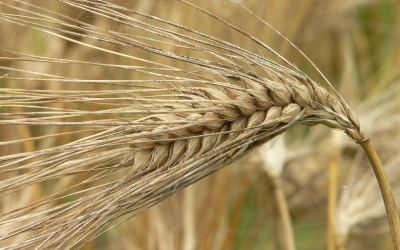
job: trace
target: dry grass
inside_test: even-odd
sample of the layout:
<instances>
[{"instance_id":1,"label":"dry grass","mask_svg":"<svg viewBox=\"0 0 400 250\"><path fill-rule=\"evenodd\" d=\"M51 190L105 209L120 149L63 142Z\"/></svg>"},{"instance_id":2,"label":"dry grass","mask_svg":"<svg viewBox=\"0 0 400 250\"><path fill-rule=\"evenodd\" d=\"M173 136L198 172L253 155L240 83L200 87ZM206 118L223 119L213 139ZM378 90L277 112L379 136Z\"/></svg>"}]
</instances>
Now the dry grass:
<instances>
[{"instance_id":1,"label":"dry grass","mask_svg":"<svg viewBox=\"0 0 400 250\"><path fill-rule=\"evenodd\" d=\"M2 237L10 242L21 242L20 235L29 239L14 248L33 246L66 248L78 246L112 228L126 218L154 205L183 188L235 161L297 124L323 124L346 132L351 139L358 141L364 139L358 120L345 102L336 92L330 93L313 81L299 69L255 37L243 31L239 31L257 46L247 50L223 40L171 23L138 13L112 5L103 6L102 2L87 4L83 1L60 1L75 7L65 9L65 14L90 16L92 20L82 22L32 7L23 6L46 16L41 16L21 11L16 13L8 6L2 13L3 22L17 24L18 29L26 30L25 26L52 33L54 44L62 44L68 52L75 42L86 47L75 55L39 56L3 49L2 59L13 65L3 79L8 87L2 89L2 106L7 108L0 121L2 127L18 126L21 134L43 133L42 137L22 141L10 140L1 143L8 147L20 144L25 146L25 152L4 155L1 159L3 179L1 183L1 191L11 199L22 192L30 198L29 189L41 194L36 198L18 199L25 202L5 209L1 216L4 233ZM193 247L193 228L190 224L191 214L187 214L186 246ZM98 57L83 61L76 57L86 51L97 50ZM117 81L111 73L118 70L128 73ZM65 72L49 71L45 68L60 68L69 67ZM81 76L75 72L81 67L87 67L87 72ZM164 235L157 238L170 243L172 236ZM51 140L63 141L58 146L51 146ZM227 27L222 21L215 21L219 27ZM91 78L98 73L102 74L102 78ZM154 212L154 218L160 218L160 213ZM14 73L13 67L23 71ZM117 25L101 26L111 22ZM191 194L184 199L190 201Z\"/></svg>"}]
</instances>

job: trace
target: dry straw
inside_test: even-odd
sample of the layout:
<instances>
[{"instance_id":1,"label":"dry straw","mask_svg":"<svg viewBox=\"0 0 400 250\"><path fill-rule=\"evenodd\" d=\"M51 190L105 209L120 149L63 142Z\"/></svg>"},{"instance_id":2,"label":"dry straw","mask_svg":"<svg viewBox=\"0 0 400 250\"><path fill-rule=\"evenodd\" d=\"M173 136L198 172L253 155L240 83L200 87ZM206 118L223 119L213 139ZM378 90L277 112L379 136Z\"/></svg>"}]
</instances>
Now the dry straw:
<instances>
[{"instance_id":1,"label":"dry straw","mask_svg":"<svg viewBox=\"0 0 400 250\"><path fill-rule=\"evenodd\" d=\"M8 9L0 14L0 19L20 27L29 27L36 32L41 31L67 41L97 50L142 62L147 66L112 64L38 56L0 48L4 61L97 67L135 72L143 79L111 80L78 79L55 74L47 74L27 69L1 68L9 73L1 77L6 83L75 84L99 84L105 90L91 91L68 89L45 90L22 88L1 88L1 126L24 125L43 127L63 126L76 127L70 134L91 133L64 145L0 157L0 173L8 178L0 180L0 193L9 197L28 187L44 194L45 198L18 205L0 216L1 240L13 243L3 249L67 249L80 247L132 216L158 203L178 191L235 161L298 124L314 125L322 124L345 132L349 138L363 147L370 158L378 177L388 213L395 249L400 249L397 212L378 157L363 132L358 117L333 87L328 91L312 80L294 65L257 38L216 16L185 1L180 1L228 26L276 57L277 61L206 34L163 19L100 0L95 1L77 0L59 0L65 7L120 24L148 35L148 37L136 36L90 24L23 1L11 5L1 2ZM148 54L181 62L180 68L167 63L156 63L143 57L106 50L100 44L109 44L144 51ZM27 138L16 141L1 141L2 145L10 145L66 135L59 133L38 138ZM183 51L192 51L195 57L168 51L167 47L178 47ZM51 183L51 190L41 190L40 183ZM257 18L255 14L235 2L231 1ZM60 104L57 108L49 104Z\"/></svg>"},{"instance_id":2,"label":"dry straw","mask_svg":"<svg viewBox=\"0 0 400 250\"><path fill-rule=\"evenodd\" d=\"M278 209L281 222L282 232L281 240L283 249L290 250L296 250L293 228L288 205L284 190L284 183L282 179L282 172L285 166L289 161L294 159L299 156L310 152L310 148L307 147L294 151L287 148L284 141L284 134L276 140L272 140L263 145L258 151L257 154L253 159L259 163L270 178L274 193L277 209Z\"/></svg>"},{"instance_id":3,"label":"dry straw","mask_svg":"<svg viewBox=\"0 0 400 250\"><path fill-rule=\"evenodd\" d=\"M340 249L345 249L346 244L351 232L362 233L368 232L368 224L373 224L374 231L386 231L387 229L386 223L382 223L382 220L385 216L385 211L375 178L371 171L367 171L361 167L363 152L360 150L354 160L347 180L340 197L335 220L335 231L337 239L337 244ZM390 183L391 183L395 197L399 197L399 186L396 180L398 179L399 175L398 165L399 161L399 156L394 156L387 162L385 162L385 169L388 174ZM384 226L379 228L379 224Z\"/></svg>"}]
</instances>

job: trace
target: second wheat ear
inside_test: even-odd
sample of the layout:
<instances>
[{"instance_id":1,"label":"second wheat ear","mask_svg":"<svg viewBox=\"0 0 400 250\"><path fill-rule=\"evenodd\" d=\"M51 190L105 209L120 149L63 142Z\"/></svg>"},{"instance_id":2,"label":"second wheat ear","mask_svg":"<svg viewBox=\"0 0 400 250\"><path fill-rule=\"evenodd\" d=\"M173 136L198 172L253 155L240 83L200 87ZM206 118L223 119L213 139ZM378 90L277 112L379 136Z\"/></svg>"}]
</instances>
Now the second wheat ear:
<instances>
[{"instance_id":1,"label":"second wheat ear","mask_svg":"<svg viewBox=\"0 0 400 250\"><path fill-rule=\"evenodd\" d=\"M257 38L211 13L185 1L181 1L239 32L281 60L282 64L230 43L178 24L103 1L59 0L66 5L94 16L151 34L189 51L199 51L208 56L213 57L214 61L170 52L154 45L141 42L126 35L62 16L49 18L25 15L0 14L1 20L42 31L68 41L112 54L117 53L81 41L82 38L130 48L137 48L152 54L185 63L192 70L182 69L166 64L152 62L139 58L152 66L144 67L106 64L29 55L5 49L0 50L9 55L8 61L29 61L44 63L86 65L134 71L146 76L145 80L93 80L70 78L47 74L35 78L17 77L10 72L4 80L9 81L40 82L47 84L62 83L94 83L106 86L126 86L123 90L92 91L68 90L48 91L21 89L1 89L8 94L8 99L0 101L1 105L24 107L17 112L1 113L6 119L0 120L0 125L74 126L95 128L101 130L95 134L61 146L30 152L0 157L0 170L15 173L22 169L35 170L0 182L0 191L5 193L14 191L49 180L57 179L89 171L95 173L92 177L50 194L41 200L30 203L1 216L1 225L11 228L8 233L0 235L0 240L17 237L27 231L33 231L32 235L15 245L21 248L39 246L70 248L84 244L108 230L110 223L129 212L138 213L158 203L174 193L233 162L294 126L300 124L312 125L323 124L331 128L344 131L350 139L360 144L365 150L376 172L386 206L395 249L400 250L398 215L391 191L378 157L362 130L358 118L343 99L333 88L330 92L316 83L291 63ZM85 187L75 193L86 195L81 198L49 208L47 204L64 199L75 186L94 182L96 188ZM48 111L32 111L31 107L46 108L46 103L80 103L83 110L72 108L55 108L48 107ZM135 19L132 13L161 23L160 27ZM81 116L92 117L89 121L62 120ZM139 59L131 55L117 54L124 58ZM107 185L95 181L111 178ZM16 116L35 116L39 117L16 118ZM128 118L118 116L132 115ZM29 70L20 70L29 74Z\"/></svg>"}]
</instances>

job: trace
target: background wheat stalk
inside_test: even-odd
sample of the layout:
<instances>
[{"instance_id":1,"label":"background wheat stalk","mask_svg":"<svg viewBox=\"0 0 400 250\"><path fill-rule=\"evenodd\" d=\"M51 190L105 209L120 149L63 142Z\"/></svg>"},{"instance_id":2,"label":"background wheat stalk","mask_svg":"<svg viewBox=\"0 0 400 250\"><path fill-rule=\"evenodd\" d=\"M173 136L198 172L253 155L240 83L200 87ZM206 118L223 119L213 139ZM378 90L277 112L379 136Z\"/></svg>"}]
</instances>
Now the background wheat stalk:
<instances>
[{"instance_id":1,"label":"background wheat stalk","mask_svg":"<svg viewBox=\"0 0 400 250\"><path fill-rule=\"evenodd\" d=\"M272 140L265 144L258 150L257 154L254 158L262 167L266 172L270 179L273 187L278 211L281 219L282 229L282 238L281 240L283 249L292 250L296 249L294 233L287 201L284 189L284 184L282 176L283 169L288 162L300 156L309 153L312 149L305 146L302 148L295 151L287 148L284 141L284 134L276 140Z\"/></svg>"},{"instance_id":2,"label":"background wheat stalk","mask_svg":"<svg viewBox=\"0 0 400 250\"><path fill-rule=\"evenodd\" d=\"M361 225L373 221L378 221L386 213L383 205L380 201L380 196L379 192L375 192L373 187L377 187L375 177L369 172L365 173L361 168L360 164L362 160L361 154L359 154L349 174L349 179L347 183L348 187L344 189L340 199L336 219L336 225L335 229L338 240L338 244L341 248L339 249L345 249L346 243L347 240L351 231L355 231L362 232L363 230L368 231L368 227ZM384 165L387 172L393 188L394 195L398 197L398 191L396 180L398 176L398 158L394 157ZM386 225L384 226L379 226L380 230L387 230ZM355 178L361 179L361 186L359 182L355 182ZM368 203L368 207L364 205Z\"/></svg>"},{"instance_id":3,"label":"background wheat stalk","mask_svg":"<svg viewBox=\"0 0 400 250\"><path fill-rule=\"evenodd\" d=\"M67 88L51 89L7 87L2 89L0 105L12 111L0 113L4 119L0 120L1 126L24 125L45 127L62 126L76 127L70 131L15 141L3 141L1 145L10 145L73 134L84 134L78 139L60 146L1 156L1 174L8 175L0 184L0 191L7 196L32 186L32 193L41 192L46 198L30 200L29 205L20 205L1 215L2 240L17 238L24 233L29 236L5 249L35 248L69 248L82 246L122 222L116 219L130 217L158 203L178 191L248 154L295 125L303 124L312 125L323 124L346 133L350 139L361 144L368 150L369 146L357 117L333 87L330 92L312 80L294 65L260 40L237 27L202 9L184 1L180 1L237 31L274 56L275 60L233 44L179 24L103 1L60 1L64 6L136 30L139 34L104 28L21 1L17 1L23 8L2 2L8 8L0 16L2 20L21 27L43 32L66 41L120 57L123 63L104 63L33 55L1 48L4 61L34 63L130 71L136 74L135 79L113 80L80 79L55 73L51 74L15 67L1 69L11 71L1 78L8 84L18 82L37 84L67 84ZM146 59L137 50L144 51L148 55L165 58L165 63ZM41 190L40 183L55 181L53 190ZM85 83L101 86L101 90L84 90ZM126 48L127 53L119 53L102 45ZM132 66L127 60L141 61L146 66ZM178 48L182 53L170 52L171 48ZM180 62L176 67L170 64L170 60ZM141 34L149 34L155 38L146 38ZM189 57L185 51L193 52ZM145 22L137 17L146 18Z\"/></svg>"}]
</instances>

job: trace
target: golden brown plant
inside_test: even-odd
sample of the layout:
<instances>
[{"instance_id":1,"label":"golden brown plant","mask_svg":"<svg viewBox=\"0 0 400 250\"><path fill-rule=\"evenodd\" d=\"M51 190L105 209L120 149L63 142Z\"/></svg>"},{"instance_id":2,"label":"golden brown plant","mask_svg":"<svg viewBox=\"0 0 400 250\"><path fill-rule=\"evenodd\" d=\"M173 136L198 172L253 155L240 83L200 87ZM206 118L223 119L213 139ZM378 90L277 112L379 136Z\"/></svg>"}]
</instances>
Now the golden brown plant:
<instances>
[{"instance_id":1,"label":"golden brown plant","mask_svg":"<svg viewBox=\"0 0 400 250\"><path fill-rule=\"evenodd\" d=\"M1 49L4 61L61 65L99 70L125 70L130 73L127 79L82 79L55 73L42 73L21 67L19 72L12 72L17 67L7 68L10 72L2 77L6 84L32 83L37 88L14 87L2 88L1 106L9 109L0 114L4 119L0 120L2 126L26 125L43 127L66 126L76 128L66 132L58 131L52 135L2 142L3 146L75 134L90 134L63 145L0 157L2 175L8 175L0 183L0 189L5 196L33 186L40 191L40 182L52 185L51 190L41 190L45 198L30 201L29 205L21 205L1 215L1 227L5 229L0 239L7 240L27 234L24 240L10 247L15 249L31 247L46 248L66 248L79 247L119 224L120 217L124 220L158 203L174 193L233 162L297 124L315 125L322 124L345 132L352 141L362 142L365 138L358 119L340 95L333 89L329 92L311 79L294 65L257 38L196 6L191 6L242 34L261 48L270 52L276 60L190 28L150 15L102 1L77 1L59 0L71 13L78 10L94 17L96 25L63 15L44 8L21 2L25 9L15 9L11 4L0 16L2 20L24 28L29 27L36 32L41 31L66 41L98 50L102 54L117 55L117 63L104 63L40 56L5 49ZM106 21L119 24L132 32L97 25ZM67 88L41 89L42 84L68 84ZM98 90L85 90L86 83L101 86ZM132 66L132 60L142 62L144 66ZM161 57L161 63L147 57ZM179 53L171 52L171 48L178 49ZM172 61L178 61L177 66L173 66Z\"/></svg>"}]
</instances>

